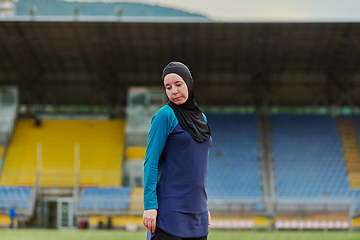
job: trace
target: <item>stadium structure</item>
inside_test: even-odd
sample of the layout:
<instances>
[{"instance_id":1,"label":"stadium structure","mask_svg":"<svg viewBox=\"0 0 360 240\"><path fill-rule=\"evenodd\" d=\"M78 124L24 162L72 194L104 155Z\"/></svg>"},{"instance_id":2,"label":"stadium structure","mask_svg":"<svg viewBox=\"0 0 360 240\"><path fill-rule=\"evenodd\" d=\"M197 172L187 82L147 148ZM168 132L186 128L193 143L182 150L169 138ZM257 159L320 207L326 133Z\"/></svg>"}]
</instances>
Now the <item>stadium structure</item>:
<instances>
[{"instance_id":1,"label":"stadium structure","mask_svg":"<svg viewBox=\"0 0 360 240\"><path fill-rule=\"evenodd\" d=\"M0 226L8 227L7 210L15 205L18 213L18 227L71 228L142 228L142 168L151 118L167 100L161 82L161 71L167 63L174 60L186 63L192 71L195 83L197 101L206 114L212 130L213 143L210 153L207 191L212 219L211 228L238 229L340 229L353 230L360 227L360 120L358 108L360 104L360 24L355 22L218 22L200 18L67 16L13 16L0 21L0 215Z\"/></svg>"}]
</instances>

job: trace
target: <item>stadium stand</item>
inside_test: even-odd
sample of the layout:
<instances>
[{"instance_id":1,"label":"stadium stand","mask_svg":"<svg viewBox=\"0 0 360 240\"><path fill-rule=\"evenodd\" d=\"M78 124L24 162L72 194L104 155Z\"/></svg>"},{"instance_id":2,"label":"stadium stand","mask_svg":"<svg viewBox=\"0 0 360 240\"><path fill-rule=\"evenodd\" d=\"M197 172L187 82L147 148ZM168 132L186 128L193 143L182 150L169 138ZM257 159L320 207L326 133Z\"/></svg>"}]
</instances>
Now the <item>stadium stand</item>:
<instances>
[{"instance_id":1,"label":"stadium stand","mask_svg":"<svg viewBox=\"0 0 360 240\"><path fill-rule=\"evenodd\" d=\"M344 157L346 161L346 166L348 170L348 175L350 188L360 188L360 155L358 143L357 139L356 128L354 122L354 118L348 118L340 118L338 122L339 122L339 127L340 137L342 142L342 146L344 151Z\"/></svg>"},{"instance_id":2,"label":"stadium stand","mask_svg":"<svg viewBox=\"0 0 360 240\"><path fill-rule=\"evenodd\" d=\"M274 160L273 166L277 199L349 199L356 200L360 195L360 191L356 189L349 189L349 181L347 177L347 170L343 156L344 152L342 148L338 127L336 120L328 115L301 115L279 114L279 115L270 115L269 120L273 127L271 135L272 156ZM360 208L359 202L355 208ZM278 209L283 206L277 205Z\"/></svg>"},{"instance_id":3,"label":"stadium stand","mask_svg":"<svg viewBox=\"0 0 360 240\"><path fill-rule=\"evenodd\" d=\"M352 227L355 228L360 228L360 217L355 217L357 218L352 219L351 224Z\"/></svg>"},{"instance_id":4,"label":"stadium stand","mask_svg":"<svg viewBox=\"0 0 360 240\"><path fill-rule=\"evenodd\" d=\"M41 175L39 184L43 187L73 187L75 183L74 148L75 144L79 144L80 186L121 186L122 153L124 138L124 120L97 121L87 120L43 120L40 127L35 126L33 120L23 119L18 121L18 123L6 157L1 180L1 185L21 186L19 185L34 186L36 182L37 160L37 144L41 142L41 166Z\"/></svg>"},{"instance_id":5,"label":"stadium stand","mask_svg":"<svg viewBox=\"0 0 360 240\"><path fill-rule=\"evenodd\" d=\"M78 210L88 210L91 212L106 212L106 210L110 210L110 214L114 214L114 210L121 212L127 211L130 203L130 199L129 195L133 189L129 187L111 188L96 188L86 187L81 190L79 197Z\"/></svg>"},{"instance_id":6,"label":"stadium stand","mask_svg":"<svg viewBox=\"0 0 360 240\"><path fill-rule=\"evenodd\" d=\"M358 151L358 155L353 159L355 160L351 162L357 162L351 164L355 165L357 166L352 166L353 172L351 176L352 180L353 184L354 182L354 187L360 188L360 167L357 165L360 165L360 149L359 151L360 145L360 117L358 116L356 116L352 119L354 119L353 123L354 125L356 136L356 143Z\"/></svg>"},{"instance_id":7,"label":"stadium stand","mask_svg":"<svg viewBox=\"0 0 360 240\"><path fill-rule=\"evenodd\" d=\"M145 157L146 147L140 146L128 146L126 150L126 159L131 161L134 160L139 160L144 161Z\"/></svg>"},{"instance_id":8,"label":"stadium stand","mask_svg":"<svg viewBox=\"0 0 360 240\"><path fill-rule=\"evenodd\" d=\"M11 222L10 218L6 215L1 215L0 213L0 228L6 228L10 226Z\"/></svg>"},{"instance_id":9,"label":"stadium stand","mask_svg":"<svg viewBox=\"0 0 360 240\"><path fill-rule=\"evenodd\" d=\"M0 214L3 213L7 213L9 208L10 208L15 206L18 214L24 216L31 216L35 205L35 190L34 188L26 187L18 187L0 186Z\"/></svg>"},{"instance_id":10,"label":"stadium stand","mask_svg":"<svg viewBox=\"0 0 360 240\"><path fill-rule=\"evenodd\" d=\"M210 151L207 190L210 199L256 199L260 200L263 198L260 168L260 164L258 160L260 156L258 149L257 119L256 115L250 114L246 115L234 114L207 114L207 118L212 132L213 143ZM260 204L253 206L258 209L263 209L264 205Z\"/></svg>"},{"instance_id":11,"label":"stadium stand","mask_svg":"<svg viewBox=\"0 0 360 240\"><path fill-rule=\"evenodd\" d=\"M25 208L29 208L30 204L29 202L32 195L30 187L0 187L0 208L8 209L12 206L16 206L16 207L21 209Z\"/></svg>"}]
</instances>

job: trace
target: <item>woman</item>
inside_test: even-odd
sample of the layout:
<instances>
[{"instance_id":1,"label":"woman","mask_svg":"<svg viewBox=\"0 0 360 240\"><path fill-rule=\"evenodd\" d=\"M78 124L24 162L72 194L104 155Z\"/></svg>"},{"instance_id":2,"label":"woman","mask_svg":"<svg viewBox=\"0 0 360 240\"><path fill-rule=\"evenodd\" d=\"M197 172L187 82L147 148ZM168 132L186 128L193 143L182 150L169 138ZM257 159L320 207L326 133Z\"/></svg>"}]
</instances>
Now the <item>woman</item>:
<instances>
[{"instance_id":1,"label":"woman","mask_svg":"<svg viewBox=\"0 0 360 240\"><path fill-rule=\"evenodd\" d=\"M194 101L194 85L190 70L181 62L170 62L163 71L162 78L169 101L166 105L159 110L153 118L149 134L144 166L144 205L143 224L148 230L148 239L157 240L207 239L210 222L210 214L207 208L207 197L205 189L206 185L209 152L212 140L211 133L205 116Z\"/></svg>"}]
</instances>

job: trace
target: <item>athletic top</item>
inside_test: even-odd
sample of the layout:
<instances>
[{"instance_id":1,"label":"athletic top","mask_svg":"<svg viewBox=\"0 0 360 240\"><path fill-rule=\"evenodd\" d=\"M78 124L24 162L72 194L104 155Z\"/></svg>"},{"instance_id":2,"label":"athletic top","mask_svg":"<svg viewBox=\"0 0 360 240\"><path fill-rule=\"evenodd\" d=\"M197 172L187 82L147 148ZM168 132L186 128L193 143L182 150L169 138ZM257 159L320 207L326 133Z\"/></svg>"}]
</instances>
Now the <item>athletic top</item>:
<instances>
[{"instance_id":1,"label":"athletic top","mask_svg":"<svg viewBox=\"0 0 360 240\"><path fill-rule=\"evenodd\" d=\"M15 210L12 206L9 210L9 215L8 213L9 217L9 218L13 218L17 217L17 215Z\"/></svg>"},{"instance_id":2,"label":"athletic top","mask_svg":"<svg viewBox=\"0 0 360 240\"><path fill-rule=\"evenodd\" d=\"M144 210L158 209L156 226L168 233L177 237L185 238L200 237L204 236L208 234L208 214L206 188L209 151L212 140L210 137L205 143L200 143L194 140L189 133L184 130L179 123L173 110L170 106L166 105L157 112L157 114L153 117L149 134L144 166ZM148 232L148 240L156 234ZM205 122L206 118L204 114Z\"/></svg>"}]
</instances>

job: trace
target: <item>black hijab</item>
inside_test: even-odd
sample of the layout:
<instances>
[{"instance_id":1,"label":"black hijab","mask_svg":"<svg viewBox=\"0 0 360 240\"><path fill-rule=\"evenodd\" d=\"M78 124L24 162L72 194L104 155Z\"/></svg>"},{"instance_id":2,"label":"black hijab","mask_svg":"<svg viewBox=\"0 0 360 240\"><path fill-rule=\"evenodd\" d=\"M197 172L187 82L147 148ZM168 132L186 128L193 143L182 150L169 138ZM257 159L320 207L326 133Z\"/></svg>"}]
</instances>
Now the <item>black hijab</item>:
<instances>
[{"instance_id":1,"label":"black hijab","mask_svg":"<svg viewBox=\"0 0 360 240\"><path fill-rule=\"evenodd\" d=\"M164 79L167 74L174 73L178 75L183 79L187 86L188 90L188 98L186 102L182 104L177 105L169 100L168 105L173 109L176 116L182 128L188 132L196 141L202 143L208 140L211 136L211 132L209 127L202 114L202 112L194 99L194 83L190 72L186 65L180 62L170 62L164 69L162 75L162 79L164 82Z\"/></svg>"}]
</instances>

